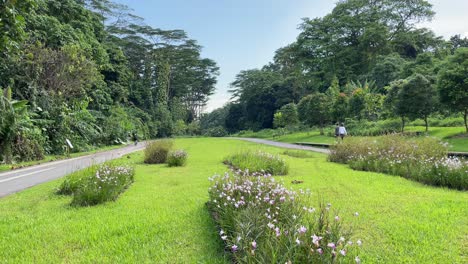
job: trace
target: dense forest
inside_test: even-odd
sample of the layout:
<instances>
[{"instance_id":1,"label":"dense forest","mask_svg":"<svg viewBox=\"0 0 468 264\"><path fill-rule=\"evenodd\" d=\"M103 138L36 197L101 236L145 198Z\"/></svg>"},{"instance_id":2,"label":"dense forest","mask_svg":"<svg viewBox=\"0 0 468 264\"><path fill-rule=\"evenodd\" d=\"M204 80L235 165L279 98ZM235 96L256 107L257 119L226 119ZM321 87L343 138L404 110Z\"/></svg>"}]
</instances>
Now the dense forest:
<instances>
[{"instance_id":1,"label":"dense forest","mask_svg":"<svg viewBox=\"0 0 468 264\"><path fill-rule=\"evenodd\" d=\"M339 122L373 122L393 119L403 130L406 122L417 119L424 120L427 129L429 116L448 117L458 117L459 125L465 125L467 130L468 96L468 39L456 34L447 41L430 30L419 26L422 22L431 20L435 14L430 3L424 0L343 0L338 2L331 13L321 18L305 19L299 28L301 32L294 43L277 50L272 62L260 69L246 70L239 73L231 85L232 100L227 105L204 116L201 121L202 128L214 135L223 135L243 130L253 130L300 125L322 127Z\"/></svg>"},{"instance_id":2,"label":"dense forest","mask_svg":"<svg viewBox=\"0 0 468 264\"><path fill-rule=\"evenodd\" d=\"M106 0L0 0L0 160L6 162L39 159L45 154L62 154L66 149L66 138L74 145L74 151L83 151L97 146L123 143L135 133L140 138L166 137L179 134L197 134L199 129L197 121L210 95L214 92L218 70L215 61L200 57L201 47L182 30L164 30L146 25L142 19L132 14L128 7Z\"/></svg>"}]
</instances>

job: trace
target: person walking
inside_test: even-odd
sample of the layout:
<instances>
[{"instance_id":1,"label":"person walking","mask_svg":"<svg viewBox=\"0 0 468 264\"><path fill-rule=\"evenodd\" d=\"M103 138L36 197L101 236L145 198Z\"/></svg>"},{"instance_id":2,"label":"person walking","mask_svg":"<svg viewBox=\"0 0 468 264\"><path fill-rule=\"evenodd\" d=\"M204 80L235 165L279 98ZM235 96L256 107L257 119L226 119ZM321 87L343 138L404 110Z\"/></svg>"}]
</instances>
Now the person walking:
<instances>
[{"instance_id":1,"label":"person walking","mask_svg":"<svg viewBox=\"0 0 468 264\"><path fill-rule=\"evenodd\" d=\"M338 139L339 135L339 123L336 123L335 130L335 138Z\"/></svg>"},{"instance_id":2,"label":"person walking","mask_svg":"<svg viewBox=\"0 0 468 264\"><path fill-rule=\"evenodd\" d=\"M343 123L341 123L339 127L339 135L343 141L344 137L348 134L347 133L346 129Z\"/></svg>"},{"instance_id":3,"label":"person walking","mask_svg":"<svg viewBox=\"0 0 468 264\"><path fill-rule=\"evenodd\" d=\"M132 134L132 138L134 141L134 145L137 146L138 142L138 136L136 132L134 130Z\"/></svg>"}]
</instances>

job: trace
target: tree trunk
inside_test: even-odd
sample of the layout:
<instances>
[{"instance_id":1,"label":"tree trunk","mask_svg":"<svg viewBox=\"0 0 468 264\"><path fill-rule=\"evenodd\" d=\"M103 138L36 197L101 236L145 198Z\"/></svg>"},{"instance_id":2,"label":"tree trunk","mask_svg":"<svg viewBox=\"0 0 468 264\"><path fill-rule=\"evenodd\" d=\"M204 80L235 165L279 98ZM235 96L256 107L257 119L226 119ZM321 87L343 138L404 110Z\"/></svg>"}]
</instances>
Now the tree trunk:
<instances>
[{"instance_id":1,"label":"tree trunk","mask_svg":"<svg viewBox=\"0 0 468 264\"><path fill-rule=\"evenodd\" d=\"M465 109L464 116L464 121L467 134L468 132L468 123L467 121L468 109Z\"/></svg>"},{"instance_id":2,"label":"tree trunk","mask_svg":"<svg viewBox=\"0 0 468 264\"><path fill-rule=\"evenodd\" d=\"M404 115L403 117L402 115L401 120L402 120L401 133L404 133L405 121Z\"/></svg>"},{"instance_id":3,"label":"tree trunk","mask_svg":"<svg viewBox=\"0 0 468 264\"><path fill-rule=\"evenodd\" d=\"M320 135L324 135L323 125L321 122L320 127Z\"/></svg>"},{"instance_id":4,"label":"tree trunk","mask_svg":"<svg viewBox=\"0 0 468 264\"><path fill-rule=\"evenodd\" d=\"M428 118L426 115L424 118L426 130L425 130L427 134L428 130Z\"/></svg>"}]
</instances>

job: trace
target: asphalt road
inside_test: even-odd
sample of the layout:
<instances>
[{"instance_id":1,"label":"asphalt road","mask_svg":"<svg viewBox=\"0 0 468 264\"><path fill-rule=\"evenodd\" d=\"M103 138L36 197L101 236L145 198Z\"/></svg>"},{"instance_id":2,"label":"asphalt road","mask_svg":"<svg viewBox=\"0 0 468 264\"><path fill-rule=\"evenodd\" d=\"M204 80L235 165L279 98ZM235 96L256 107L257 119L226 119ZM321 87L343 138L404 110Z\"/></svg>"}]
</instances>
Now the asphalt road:
<instances>
[{"instance_id":1,"label":"asphalt road","mask_svg":"<svg viewBox=\"0 0 468 264\"><path fill-rule=\"evenodd\" d=\"M232 138L230 139L235 139L247 141L255 143L263 144L278 147L290 149L302 150L306 150L316 152L327 154L330 153L328 149L313 147L307 146L303 146L295 144L286 143L273 141L269 140L254 138Z\"/></svg>"},{"instance_id":2,"label":"asphalt road","mask_svg":"<svg viewBox=\"0 0 468 264\"><path fill-rule=\"evenodd\" d=\"M90 155L69 159L51 162L25 168L2 173L0 173L0 198L16 192L29 188L38 184L50 181L67 175L75 171L83 169L92 165L102 163L106 161L118 158L130 153L144 149L144 143L140 142L137 146L131 145L121 148L113 150L101 152Z\"/></svg>"}]
</instances>

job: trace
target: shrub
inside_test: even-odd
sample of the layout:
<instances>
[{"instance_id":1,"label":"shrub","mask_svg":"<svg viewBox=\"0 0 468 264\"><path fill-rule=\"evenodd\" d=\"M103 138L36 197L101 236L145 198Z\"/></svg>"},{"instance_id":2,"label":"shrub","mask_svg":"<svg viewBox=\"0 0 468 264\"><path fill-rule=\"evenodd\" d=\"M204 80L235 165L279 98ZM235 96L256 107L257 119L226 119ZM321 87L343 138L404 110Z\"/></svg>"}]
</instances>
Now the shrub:
<instances>
[{"instance_id":1,"label":"shrub","mask_svg":"<svg viewBox=\"0 0 468 264\"><path fill-rule=\"evenodd\" d=\"M129 166L123 166L111 164L105 164L103 165L95 165L73 173L67 176L57 190L57 194L73 196L72 205L89 206L98 204L117 199L120 194L134 181L134 168Z\"/></svg>"},{"instance_id":2,"label":"shrub","mask_svg":"<svg viewBox=\"0 0 468 264\"><path fill-rule=\"evenodd\" d=\"M73 193L72 205L85 206L91 206L110 201L116 200L121 193L134 181L134 169L128 166L102 165L96 170L95 174L87 175L87 177L81 178L81 183L78 184L78 188Z\"/></svg>"},{"instance_id":3,"label":"shrub","mask_svg":"<svg viewBox=\"0 0 468 264\"><path fill-rule=\"evenodd\" d=\"M184 166L186 163L188 155L186 151L182 150L175 150L177 151L173 151L168 154L167 161L168 166L171 167Z\"/></svg>"},{"instance_id":4,"label":"shrub","mask_svg":"<svg viewBox=\"0 0 468 264\"><path fill-rule=\"evenodd\" d=\"M228 133L225 128L221 126L216 126L218 127L212 127L204 131L204 135L206 136L213 137L224 137L228 135Z\"/></svg>"},{"instance_id":5,"label":"shrub","mask_svg":"<svg viewBox=\"0 0 468 264\"><path fill-rule=\"evenodd\" d=\"M94 176L99 168L98 164L85 169L77 171L65 177L64 181L61 184L57 190L56 193L62 195L73 195L80 187L85 181L85 179Z\"/></svg>"},{"instance_id":6,"label":"shrub","mask_svg":"<svg viewBox=\"0 0 468 264\"><path fill-rule=\"evenodd\" d=\"M389 119L387 120L383 120L375 122L361 121L351 120L347 120L347 126L348 134L355 136L376 136L390 134L397 133L401 132L401 121L396 119Z\"/></svg>"},{"instance_id":7,"label":"shrub","mask_svg":"<svg viewBox=\"0 0 468 264\"><path fill-rule=\"evenodd\" d=\"M168 154L172 148L173 146L173 141L169 140L157 140L159 141L154 141L147 144L145 149L144 152L144 162L148 164L161 164L166 162Z\"/></svg>"},{"instance_id":8,"label":"shrub","mask_svg":"<svg viewBox=\"0 0 468 264\"><path fill-rule=\"evenodd\" d=\"M465 190L468 188L468 162L453 158L447 158L447 145L434 138L426 137L414 139L405 138L401 136L392 135L374 139L367 138L355 139L350 139L331 147L331 152L328 158L330 161L349 164L351 168L359 170L380 172L400 176L427 184Z\"/></svg>"},{"instance_id":9,"label":"shrub","mask_svg":"<svg viewBox=\"0 0 468 264\"><path fill-rule=\"evenodd\" d=\"M288 165L279 155L275 155L268 153L260 151L243 151L230 156L225 159L224 163L233 167L236 169L245 170L252 172L263 172L268 173L274 175L286 175L288 172Z\"/></svg>"},{"instance_id":10,"label":"shrub","mask_svg":"<svg viewBox=\"0 0 468 264\"><path fill-rule=\"evenodd\" d=\"M209 191L210 200L207 204L215 221L220 229L219 235L225 246L227 251L232 253L233 263L342 263L359 261L359 257L355 256L356 246L362 243L358 240L355 244L350 239L350 232L345 232L340 217L330 211L330 205L321 204L317 209L308 206L305 201L310 200L310 193L306 192L297 193L284 187L281 183L277 183L270 175L256 174L251 175L241 172L233 175L227 173L223 176L215 176L210 179L213 183Z\"/></svg>"},{"instance_id":11,"label":"shrub","mask_svg":"<svg viewBox=\"0 0 468 264\"><path fill-rule=\"evenodd\" d=\"M313 158L314 156L315 155L311 153L306 151L301 151L287 150L283 152L283 154L291 157L300 158Z\"/></svg>"}]
</instances>

